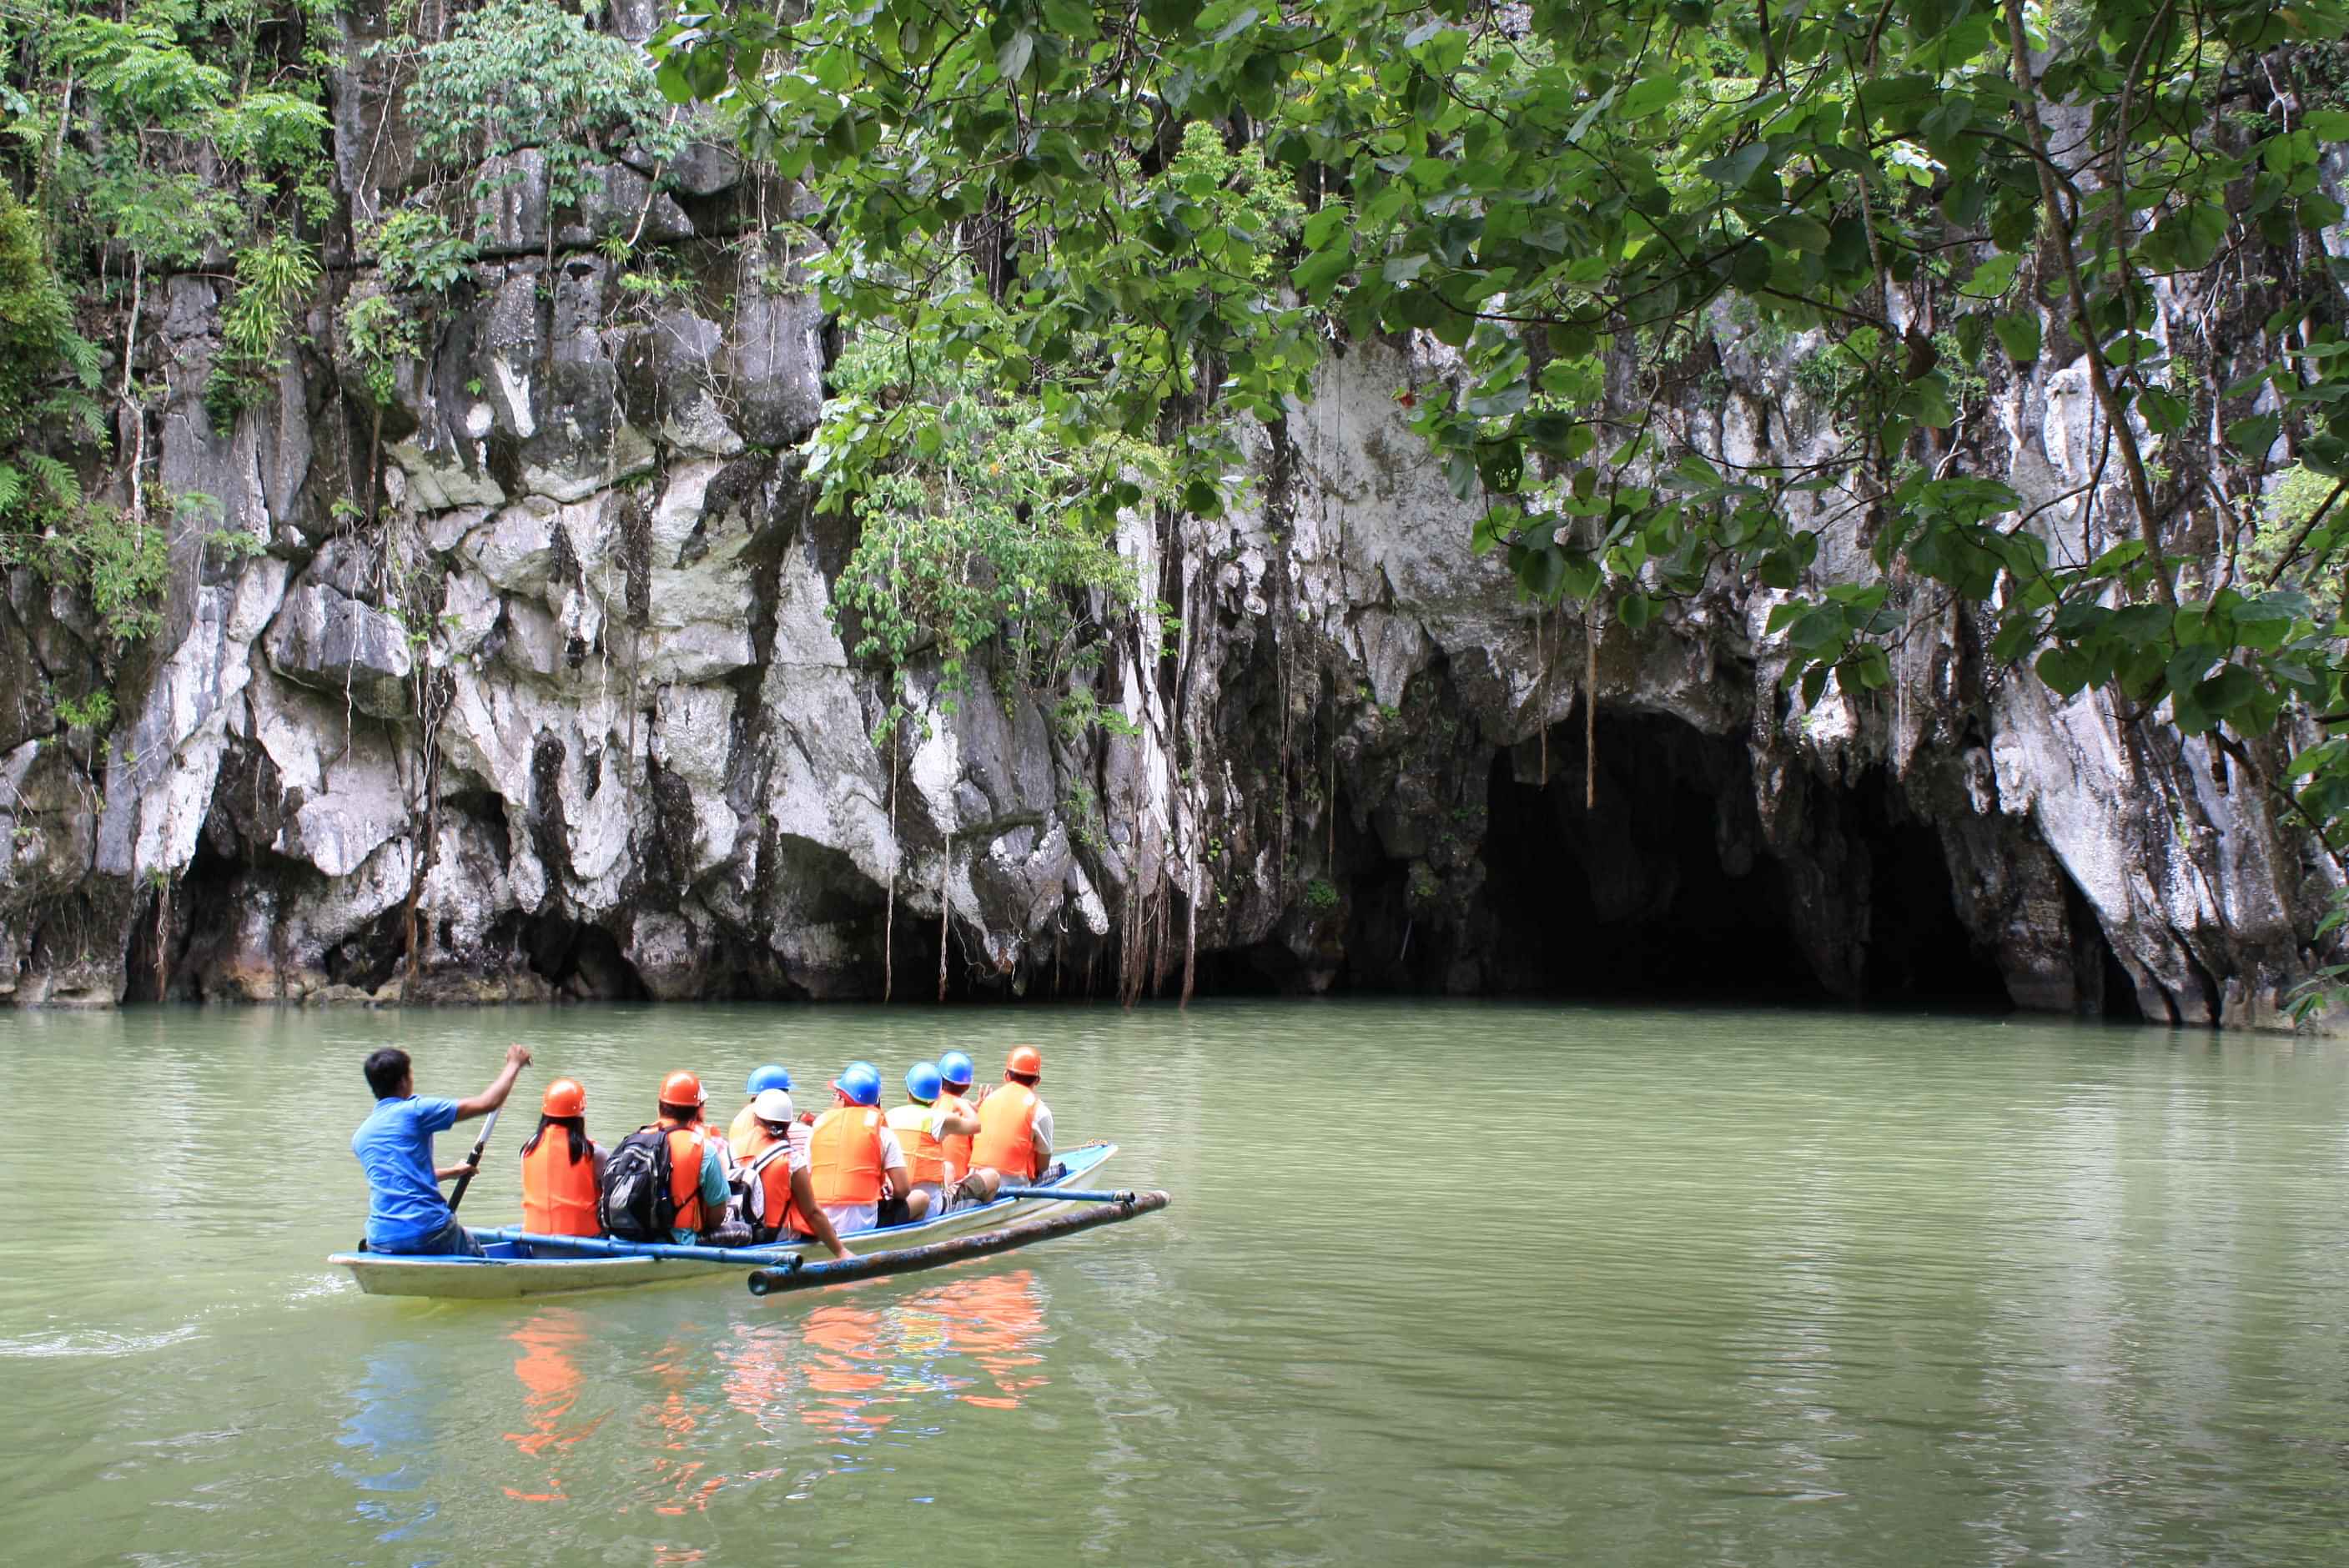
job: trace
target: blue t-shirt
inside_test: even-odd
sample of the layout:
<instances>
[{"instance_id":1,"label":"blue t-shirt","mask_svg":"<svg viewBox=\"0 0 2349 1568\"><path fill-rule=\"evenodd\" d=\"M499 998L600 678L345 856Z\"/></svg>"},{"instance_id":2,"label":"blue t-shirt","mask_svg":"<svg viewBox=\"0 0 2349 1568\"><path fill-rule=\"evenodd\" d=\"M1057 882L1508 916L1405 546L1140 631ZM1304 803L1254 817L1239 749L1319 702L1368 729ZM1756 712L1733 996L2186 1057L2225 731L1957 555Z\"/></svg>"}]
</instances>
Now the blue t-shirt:
<instances>
[{"instance_id":1,"label":"blue t-shirt","mask_svg":"<svg viewBox=\"0 0 2349 1568\"><path fill-rule=\"evenodd\" d=\"M431 1136L456 1124L458 1103L449 1099L412 1097L381 1099L352 1139L352 1150L365 1171L371 1188L367 1239L370 1251L397 1252L425 1240L450 1222L453 1214L435 1179Z\"/></svg>"}]
</instances>

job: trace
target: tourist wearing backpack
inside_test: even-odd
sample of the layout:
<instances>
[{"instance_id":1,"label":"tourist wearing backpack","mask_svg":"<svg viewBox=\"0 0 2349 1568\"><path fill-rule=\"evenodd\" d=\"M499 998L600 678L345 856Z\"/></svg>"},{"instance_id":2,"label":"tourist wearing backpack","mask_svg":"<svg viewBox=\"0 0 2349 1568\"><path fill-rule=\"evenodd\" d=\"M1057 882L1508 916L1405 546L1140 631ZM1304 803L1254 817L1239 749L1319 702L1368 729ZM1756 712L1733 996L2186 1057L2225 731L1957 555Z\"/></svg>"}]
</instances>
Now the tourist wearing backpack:
<instances>
[{"instance_id":1,"label":"tourist wearing backpack","mask_svg":"<svg viewBox=\"0 0 2349 1568\"><path fill-rule=\"evenodd\" d=\"M629 1135L613 1150L605 1175L600 1216L608 1233L620 1239L697 1244L725 1222L730 1193L721 1143L698 1127L704 1096L696 1074L681 1071L669 1073L660 1088L657 1121Z\"/></svg>"}]
</instances>

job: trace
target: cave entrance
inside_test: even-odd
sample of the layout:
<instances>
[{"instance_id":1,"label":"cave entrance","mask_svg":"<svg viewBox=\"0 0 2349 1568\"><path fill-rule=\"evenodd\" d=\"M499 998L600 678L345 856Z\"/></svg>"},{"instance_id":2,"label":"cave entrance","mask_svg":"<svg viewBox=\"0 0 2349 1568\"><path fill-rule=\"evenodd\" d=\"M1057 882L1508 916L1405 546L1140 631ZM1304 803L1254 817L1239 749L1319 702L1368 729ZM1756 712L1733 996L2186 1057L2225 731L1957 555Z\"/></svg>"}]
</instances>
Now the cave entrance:
<instances>
[{"instance_id":1,"label":"cave entrance","mask_svg":"<svg viewBox=\"0 0 2349 1568\"><path fill-rule=\"evenodd\" d=\"M1957 1010L2009 1011L2013 1002L1993 957L1978 944L1959 916L1946 856L1938 832L1908 811L1888 772L1872 769L1838 799L1854 841L1866 848L1868 860L1868 935L1864 945L1861 999L1873 1006Z\"/></svg>"},{"instance_id":2,"label":"cave entrance","mask_svg":"<svg viewBox=\"0 0 2349 1568\"><path fill-rule=\"evenodd\" d=\"M1522 776L1508 752L1497 757L1491 775L1486 837L1487 989L1498 994L1778 1002L1814 1005L1831 1001L1787 926L1784 880L1776 864L1760 852L1747 752L1735 737L1709 737L1680 720L1656 716L1601 714L1597 724L1598 774L1594 807L1585 808L1585 757L1579 727L1552 732L1547 781Z\"/></svg>"},{"instance_id":3,"label":"cave entrance","mask_svg":"<svg viewBox=\"0 0 2349 1568\"><path fill-rule=\"evenodd\" d=\"M1810 810L1833 872L1808 867L1801 892L1790 870L1766 850L1755 807L1751 759L1742 736L1709 736L1669 716L1600 714L1597 725L1598 773L1593 804L1585 806L1585 757L1578 726L1552 732L1546 784L1522 748L1496 758L1489 786L1489 827L1485 841L1485 988L1492 993L1811 1006L1848 999L1882 1006L2008 1009L2003 978L1961 924L1937 833L1907 812L1889 776L1871 770L1841 789L1816 789ZM1834 985L1823 979L1797 921L1797 896L1842 902L1855 954Z\"/></svg>"}]
</instances>

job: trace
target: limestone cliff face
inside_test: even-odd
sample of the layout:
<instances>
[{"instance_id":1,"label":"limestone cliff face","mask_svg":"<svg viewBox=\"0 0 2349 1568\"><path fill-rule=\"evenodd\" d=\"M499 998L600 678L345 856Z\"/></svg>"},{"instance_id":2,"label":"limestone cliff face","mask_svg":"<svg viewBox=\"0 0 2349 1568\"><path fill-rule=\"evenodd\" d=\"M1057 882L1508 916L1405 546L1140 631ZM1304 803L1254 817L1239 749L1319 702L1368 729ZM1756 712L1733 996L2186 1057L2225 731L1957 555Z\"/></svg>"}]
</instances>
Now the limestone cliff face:
<instances>
[{"instance_id":1,"label":"limestone cliff face","mask_svg":"<svg viewBox=\"0 0 2349 1568\"><path fill-rule=\"evenodd\" d=\"M222 517L181 524L169 624L119 686L123 713L102 737L67 727L55 707L95 669L88 619L21 572L0 603L0 991L26 1006L176 996L254 1000L807 996L1087 993L1169 984L1195 948L1202 987L1676 994L1710 984L1858 999L2002 994L2029 1009L2139 1012L2153 1020L2271 1026L2340 875L2200 743L1986 665L1974 621L1930 584L1892 585L1909 625L1888 691L1791 702L1766 594L1720 590L1638 631L1525 604L1408 430L1395 393L1446 374L1424 345L1355 345L1329 362L1315 405L1249 437L1259 473L1246 507L1216 521L1131 521L1122 545L1182 623L1172 650L1123 645L1099 692L1137 733L1064 735L1039 699L935 700L895 748L874 741L881 679L850 658L830 608L849 525L811 515L797 454L823 400L828 327L802 287L786 190L706 147L661 170L615 162L585 211L549 213L544 166L525 154L502 172L483 257L448 304L420 303L428 342L377 414L334 307L380 284L366 255L347 255L273 401L217 425L201 397L221 302L211 280L176 277L148 330L163 483L218 499ZM2093 408L2077 368L2053 366L1985 394L1960 437L1969 461L2008 475L2065 549L2101 550ZM1739 460L1799 461L1826 438L1787 372L1801 344L1763 359L1733 346L1671 415L1703 449ZM343 199L363 219L416 184L379 81L351 77L336 103ZM691 284L647 297L597 247L615 232L665 248ZM1847 530L1832 536L1820 575L1867 571Z\"/></svg>"}]
</instances>

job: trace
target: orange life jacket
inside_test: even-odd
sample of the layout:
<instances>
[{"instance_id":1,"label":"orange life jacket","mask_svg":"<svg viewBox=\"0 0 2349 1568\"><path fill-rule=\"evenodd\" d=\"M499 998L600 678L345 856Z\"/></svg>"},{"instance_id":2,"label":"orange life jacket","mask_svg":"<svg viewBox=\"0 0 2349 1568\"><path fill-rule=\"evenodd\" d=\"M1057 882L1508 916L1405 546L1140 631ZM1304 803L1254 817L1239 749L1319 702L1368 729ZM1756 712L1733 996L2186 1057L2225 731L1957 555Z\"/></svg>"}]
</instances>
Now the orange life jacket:
<instances>
[{"instance_id":1,"label":"orange life jacket","mask_svg":"<svg viewBox=\"0 0 2349 1568\"><path fill-rule=\"evenodd\" d=\"M593 1152L574 1161L571 1157L571 1140L566 1129L552 1125L537 1135L535 1146L525 1150L521 1158L524 1230L537 1234L593 1237L603 1233L597 1213L598 1190Z\"/></svg>"},{"instance_id":2,"label":"orange life jacket","mask_svg":"<svg viewBox=\"0 0 2349 1568\"><path fill-rule=\"evenodd\" d=\"M814 1199L820 1205L875 1204L881 1198L884 1170L878 1136L885 1119L877 1107L837 1106L819 1116L811 1137L811 1172Z\"/></svg>"},{"instance_id":3,"label":"orange life jacket","mask_svg":"<svg viewBox=\"0 0 2349 1568\"><path fill-rule=\"evenodd\" d=\"M791 1168L787 1138L774 1137L755 1122L742 1161L746 1180L756 1185L758 1210L752 1217L755 1239L765 1243L780 1236L812 1234L812 1227L797 1208L791 1191ZM761 1166L760 1162L771 1149L778 1151Z\"/></svg>"},{"instance_id":4,"label":"orange life jacket","mask_svg":"<svg viewBox=\"0 0 2349 1568\"><path fill-rule=\"evenodd\" d=\"M708 1139L698 1128L664 1121L659 1124L667 1130L671 1167L671 1195L675 1209L672 1228L699 1232L707 1229L700 1195L702 1164Z\"/></svg>"},{"instance_id":5,"label":"orange life jacket","mask_svg":"<svg viewBox=\"0 0 2349 1568\"><path fill-rule=\"evenodd\" d=\"M955 1178L949 1172L940 1140L926 1128L935 1108L911 1102L890 1109L885 1121L896 1134L905 1156L909 1180L915 1183L943 1183Z\"/></svg>"},{"instance_id":6,"label":"orange life jacket","mask_svg":"<svg viewBox=\"0 0 2349 1568\"><path fill-rule=\"evenodd\" d=\"M988 1094L978 1109L982 1129L974 1140L971 1157L976 1165L991 1168L1018 1182L1029 1181L1035 1175L1033 1126L1039 1098L1030 1087L1016 1082L1007 1082Z\"/></svg>"},{"instance_id":7,"label":"orange life jacket","mask_svg":"<svg viewBox=\"0 0 2349 1568\"><path fill-rule=\"evenodd\" d=\"M973 1136L968 1134L947 1135L939 1141L948 1171L947 1181L959 1180L973 1169ZM942 1094L936 1104L943 1112L961 1117L977 1118L977 1109L968 1100L949 1091Z\"/></svg>"}]
</instances>

